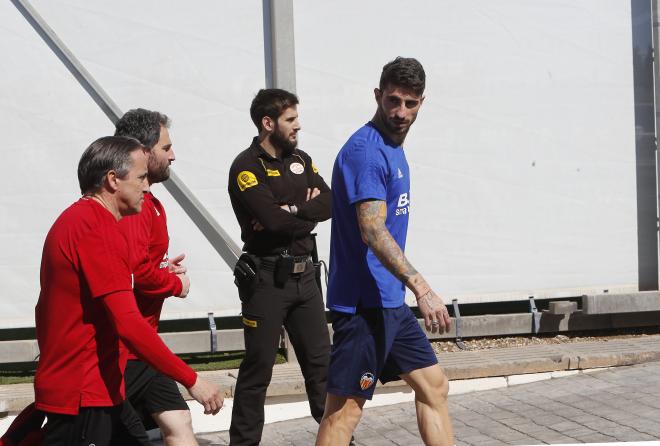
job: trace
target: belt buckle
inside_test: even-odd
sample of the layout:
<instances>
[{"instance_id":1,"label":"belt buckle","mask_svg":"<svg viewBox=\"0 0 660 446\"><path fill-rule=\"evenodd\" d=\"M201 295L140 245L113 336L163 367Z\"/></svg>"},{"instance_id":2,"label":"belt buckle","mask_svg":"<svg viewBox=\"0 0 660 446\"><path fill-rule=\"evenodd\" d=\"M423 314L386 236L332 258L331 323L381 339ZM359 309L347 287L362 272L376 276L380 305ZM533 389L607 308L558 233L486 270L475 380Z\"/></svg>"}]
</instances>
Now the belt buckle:
<instances>
[{"instance_id":1,"label":"belt buckle","mask_svg":"<svg viewBox=\"0 0 660 446\"><path fill-rule=\"evenodd\" d=\"M293 265L293 271L291 271L295 274L304 272L306 268L306 262L295 262Z\"/></svg>"}]
</instances>

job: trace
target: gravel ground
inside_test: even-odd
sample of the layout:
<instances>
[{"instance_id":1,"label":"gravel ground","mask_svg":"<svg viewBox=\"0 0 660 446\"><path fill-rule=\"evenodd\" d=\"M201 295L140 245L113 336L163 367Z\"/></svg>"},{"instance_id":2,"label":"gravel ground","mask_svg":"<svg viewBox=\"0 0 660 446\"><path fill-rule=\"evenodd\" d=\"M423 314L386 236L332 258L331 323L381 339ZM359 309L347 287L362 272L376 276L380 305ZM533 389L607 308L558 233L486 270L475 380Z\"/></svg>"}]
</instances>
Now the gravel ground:
<instances>
[{"instance_id":1,"label":"gravel ground","mask_svg":"<svg viewBox=\"0 0 660 446\"><path fill-rule=\"evenodd\" d=\"M559 344L596 341L607 342L610 340L643 337L651 337L660 338L660 328L643 328L639 329L578 332L555 335L492 337L462 339L468 351L476 351L500 348L519 347L530 345L551 344ZM432 345L436 353L449 352L458 352L462 351L454 341L433 341Z\"/></svg>"}]
</instances>

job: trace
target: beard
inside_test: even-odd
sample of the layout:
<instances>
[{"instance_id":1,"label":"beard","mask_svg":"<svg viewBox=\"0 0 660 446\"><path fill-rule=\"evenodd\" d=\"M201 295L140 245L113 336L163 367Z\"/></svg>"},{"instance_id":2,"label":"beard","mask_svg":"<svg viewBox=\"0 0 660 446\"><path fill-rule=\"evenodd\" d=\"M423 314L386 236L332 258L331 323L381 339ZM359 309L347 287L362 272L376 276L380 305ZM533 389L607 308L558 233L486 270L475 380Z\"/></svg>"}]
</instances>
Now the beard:
<instances>
[{"instance_id":1,"label":"beard","mask_svg":"<svg viewBox=\"0 0 660 446\"><path fill-rule=\"evenodd\" d=\"M379 104L377 110L380 120L387 131L394 135L407 135L410 128L416 119L416 115L412 116L410 122L406 125L402 127L398 127L388 116Z\"/></svg>"},{"instance_id":2,"label":"beard","mask_svg":"<svg viewBox=\"0 0 660 446\"><path fill-rule=\"evenodd\" d=\"M170 176L170 167L168 162L158 164L150 159L148 166L148 173L149 181L153 184L162 182L167 180Z\"/></svg>"},{"instance_id":3,"label":"beard","mask_svg":"<svg viewBox=\"0 0 660 446\"><path fill-rule=\"evenodd\" d=\"M286 135L281 132L278 126L277 126L272 134L271 133L270 139L271 143L277 148L281 150L285 153L291 153L296 148L298 143L297 139L293 142L288 139Z\"/></svg>"}]
</instances>

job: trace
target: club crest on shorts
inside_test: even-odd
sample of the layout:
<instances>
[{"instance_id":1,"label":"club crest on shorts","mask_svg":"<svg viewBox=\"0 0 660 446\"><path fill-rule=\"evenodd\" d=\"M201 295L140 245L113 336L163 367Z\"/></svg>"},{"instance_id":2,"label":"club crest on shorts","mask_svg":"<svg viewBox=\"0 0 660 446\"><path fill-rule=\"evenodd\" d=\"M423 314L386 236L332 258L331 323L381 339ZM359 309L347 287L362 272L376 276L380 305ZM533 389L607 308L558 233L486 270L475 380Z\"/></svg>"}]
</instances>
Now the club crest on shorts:
<instances>
[{"instance_id":1,"label":"club crest on shorts","mask_svg":"<svg viewBox=\"0 0 660 446\"><path fill-rule=\"evenodd\" d=\"M372 386L375 380L373 374L369 372L364 372L360 378L360 387L362 390L366 390Z\"/></svg>"}]
</instances>

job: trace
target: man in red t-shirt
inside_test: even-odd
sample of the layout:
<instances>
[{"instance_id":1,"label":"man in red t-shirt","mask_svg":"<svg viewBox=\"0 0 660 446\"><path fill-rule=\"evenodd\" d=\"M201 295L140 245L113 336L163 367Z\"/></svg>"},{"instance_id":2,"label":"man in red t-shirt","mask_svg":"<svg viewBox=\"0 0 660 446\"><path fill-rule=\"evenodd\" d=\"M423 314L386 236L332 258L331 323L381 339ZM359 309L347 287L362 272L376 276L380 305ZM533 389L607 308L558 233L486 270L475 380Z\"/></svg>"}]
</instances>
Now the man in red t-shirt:
<instances>
[{"instance_id":1,"label":"man in red t-shirt","mask_svg":"<svg viewBox=\"0 0 660 446\"><path fill-rule=\"evenodd\" d=\"M44 245L41 267L41 291L35 311L37 338L40 350L40 358L35 378L36 408L48 414L44 445L108 445L124 426L119 418L125 396L123 375L127 352L123 344L159 371L184 385L195 399L204 405L205 413L217 413L224 402L218 387L198 378L195 372L169 350L141 315L135 303L126 241L117 224L121 217L139 212L148 189L146 149L135 139L124 137L103 137L91 144L82 155L78 168L78 178L83 197L64 211L50 229Z\"/></svg>"},{"instance_id":2,"label":"man in red t-shirt","mask_svg":"<svg viewBox=\"0 0 660 446\"><path fill-rule=\"evenodd\" d=\"M122 219L119 225L129 244L131 266L134 276L134 291L137 304L144 318L156 333L164 300L171 296L186 297L190 284L185 267L181 265L184 254L170 260L168 256L169 240L165 210L159 200L150 192L145 195L144 204L139 214ZM158 372L130 353L126 369L126 396L138 413L147 429L160 427L165 445L198 445L193 432L190 412L174 381ZM127 112L116 124L116 135L136 138L149 149L148 178L149 185L168 180L170 173L169 167L175 156L168 130L170 119L162 113L139 108Z\"/></svg>"}]
</instances>

